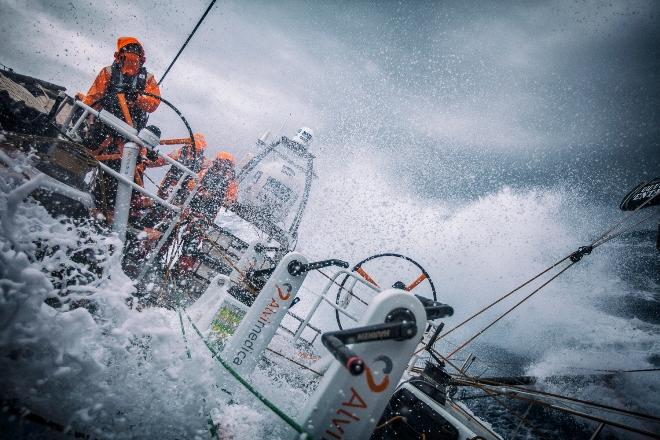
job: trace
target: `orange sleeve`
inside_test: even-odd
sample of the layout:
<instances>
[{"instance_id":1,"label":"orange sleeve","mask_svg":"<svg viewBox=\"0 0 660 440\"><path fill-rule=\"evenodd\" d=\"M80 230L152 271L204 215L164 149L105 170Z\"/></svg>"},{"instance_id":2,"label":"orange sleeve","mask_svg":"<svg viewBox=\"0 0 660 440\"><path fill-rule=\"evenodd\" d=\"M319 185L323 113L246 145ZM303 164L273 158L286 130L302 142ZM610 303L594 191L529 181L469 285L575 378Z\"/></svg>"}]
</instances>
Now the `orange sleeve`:
<instances>
[{"instance_id":1,"label":"orange sleeve","mask_svg":"<svg viewBox=\"0 0 660 440\"><path fill-rule=\"evenodd\" d=\"M225 205L230 205L234 204L237 200L237 196L238 188L237 182L233 179L229 184L227 188L227 192L226 193L224 203L225 201Z\"/></svg>"},{"instance_id":2,"label":"orange sleeve","mask_svg":"<svg viewBox=\"0 0 660 440\"><path fill-rule=\"evenodd\" d=\"M151 113L155 111L158 107L160 103L160 99L144 95L138 95L136 102L138 107L142 110L146 112ZM159 87L153 75L148 73L147 81L145 85L145 92L155 95L160 96L160 92Z\"/></svg>"},{"instance_id":3,"label":"orange sleeve","mask_svg":"<svg viewBox=\"0 0 660 440\"><path fill-rule=\"evenodd\" d=\"M96 78L86 95L82 102L90 106L95 103L99 100L105 95L108 85L110 81L110 75L107 68L103 68Z\"/></svg>"}]
</instances>

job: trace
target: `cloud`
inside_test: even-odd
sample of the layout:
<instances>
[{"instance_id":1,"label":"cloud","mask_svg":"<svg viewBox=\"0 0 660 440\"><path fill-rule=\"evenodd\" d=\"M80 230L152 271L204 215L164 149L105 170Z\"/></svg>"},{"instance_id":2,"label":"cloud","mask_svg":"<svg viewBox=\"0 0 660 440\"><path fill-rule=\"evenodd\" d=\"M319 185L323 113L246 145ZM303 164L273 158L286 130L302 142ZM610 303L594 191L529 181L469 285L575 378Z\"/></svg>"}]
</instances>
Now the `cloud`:
<instances>
[{"instance_id":1,"label":"cloud","mask_svg":"<svg viewBox=\"0 0 660 440\"><path fill-rule=\"evenodd\" d=\"M357 144L388 151L405 146L406 154L427 168L426 153L451 146L477 153L487 150L524 153L540 149L548 151L598 144L611 151L634 148L642 154L652 154L652 139L656 138L660 92L656 75L659 58L653 44L659 35L657 3L647 1L574 3L562 0L553 2L517 3L421 2L405 6L392 2L381 2L377 11L370 3L262 2L223 1L215 6L163 84L163 94L181 109L195 130L205 132L214 148L247 149L265 128L276 132L290 113L286 134L305 124L316 129L318 146L332 145L332 152L351 149ZM68 86L70 91L86 90L98 70L111 61L116 36L135 33L146 45L149 69L159 78L208 4L202 0L166 5L153 0L141 0L132 3L16 1L1 0L2 15L0 61L24 72ZM183 135L177 118L160 112L153 118L174 135Z\"/></svg>"}]
</instances>

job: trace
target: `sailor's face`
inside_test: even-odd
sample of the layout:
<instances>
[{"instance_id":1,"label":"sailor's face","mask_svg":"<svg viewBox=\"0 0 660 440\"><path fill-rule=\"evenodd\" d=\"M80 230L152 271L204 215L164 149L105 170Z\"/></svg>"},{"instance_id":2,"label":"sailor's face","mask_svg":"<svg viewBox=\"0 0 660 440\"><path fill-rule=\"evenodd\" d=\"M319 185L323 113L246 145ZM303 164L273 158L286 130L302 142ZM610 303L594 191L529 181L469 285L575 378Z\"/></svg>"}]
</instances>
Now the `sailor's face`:
<instances>
[{"instance_id":1,"label":"sailor's face","mask_svg":"<svg viewBox=\"0 0 660 440\"><path fill-rule=\"evenodd\" d=\"M122 54L122 61L121 72L127 75L132 76L137 74L141 66L140 57L138 54L129 52Z\"/></svg>"}]
</instances>

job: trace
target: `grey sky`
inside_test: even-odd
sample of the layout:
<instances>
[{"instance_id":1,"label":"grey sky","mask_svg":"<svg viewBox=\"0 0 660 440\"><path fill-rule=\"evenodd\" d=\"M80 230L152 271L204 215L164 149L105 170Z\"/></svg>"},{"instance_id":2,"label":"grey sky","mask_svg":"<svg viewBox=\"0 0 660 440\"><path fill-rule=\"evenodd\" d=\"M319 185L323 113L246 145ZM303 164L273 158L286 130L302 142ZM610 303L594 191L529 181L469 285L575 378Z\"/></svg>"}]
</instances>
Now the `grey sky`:
<instances>
[{"instance_id":1,"label":"grey sky","mask_svg":"<svg viewBox=\"0 0 660 440\"><path fill-rule=\"evenodd\" d=\"M358 148L382 163L384 171L428 195L447 194L476 181L487 180L483 190L503 184L556 182L567 176L588 177L598 183L615 178L623 186L658 173L660 166L659 130L660 110L660 4L654 1L456 2L218 2L163 85L163 95L178 105L196 130L205 133L213 148L244 152L266 128L276 133L288 114L287 134L304 124L315 128L320 156L340 154ZM86 91L98 70L111 62L115 41L119 35L136 35L146 46L149 70L159 77L209 2L90 2L1 1L0 61L23 73L37 75L68 87L70 92ZM168 128L168 136L185 133L163 109L153 120ZM438 190L438 181L453 182Z\"/></svg>"}]
</instances>

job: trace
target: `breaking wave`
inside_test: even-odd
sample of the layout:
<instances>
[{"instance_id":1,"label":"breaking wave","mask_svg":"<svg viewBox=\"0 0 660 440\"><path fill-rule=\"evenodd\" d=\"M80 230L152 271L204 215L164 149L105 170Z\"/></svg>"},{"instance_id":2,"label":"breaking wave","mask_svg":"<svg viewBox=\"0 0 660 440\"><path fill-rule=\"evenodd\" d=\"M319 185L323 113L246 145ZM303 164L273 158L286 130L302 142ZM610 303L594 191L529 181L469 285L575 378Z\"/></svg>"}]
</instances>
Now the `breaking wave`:
<instances>
[{"instance_id":1,"label":"breaking wave","mask_svg":"<svg viewBox=\"0 0 660 440\"><path fill-rule=\"evenodd\" d=\"M291 433L266 409L246 394L235 395L237 405L225 406L222 388L229 380L198 339L191 336L185 344L176 312L155 308L138 311L131 307L132 283L121 271L116 239L88 225L76 225L65 219L54 219L30 199L13 212L20 231L9 231L4 223L0 237L0 361L2 398L17 402L64 425L103 438L207 438L209 412L220 411L233 423L225 428L239 434L239 438L288 437ZM501 188L480 198L459 203L419 197L404 190L380 173L377 158L366 161L356 153L338 165L320 161L319 176L301 231L298 250L309 255L310 260L333 257L355 262L376 252L395 251L415 258L428 270L438 287L439 300L454 306L456 314L445 321L449 328L572 251L587 243L620 215L612 208L591 205L569 188ZM624 302L633 295L658 305L658 281L651 270L647 284L634 284L621 267L621 259L634 259L654 243L617 241L601 247L482 336L473 348L485 365L502 359L502 351L517 360L516 370L544 377L581 371L642 369L657 366L659 322L617 315L606 305ZM613 385L596 384L585 388L559 390L577 397L598 397L599 402L660 413L652 382L638 376L626 376ZM304 384L291 383L290 376L271 366L258 371L253 379L257 388L295 417L302 408ZM452 335L439 348L446 353L522 297L521 293ZM3 176L0 209L5 212L8 192L17 184ZM66 288L68 299L55 310L44 302ZM93 271L75 255L83 249L97 260ZM328 313L317 319L321 328L334 329L334 316ZM96 307L78 307L91 300ZM507 372L506 367L494 365L494 370Z\"/></svg>"},{"instance_id":2,"label":"breaking wave","mask_svg":"<svg viewBox=\"0 0 660 440\"><path fill-rule=\"evenodd\" d=\"M583 245L589 244L624 216L615 206L605 206L585 196L585 191L566 186L513 188L502 186L477 199L451 200L423 198L405 191L397 182L383 174L379 160L359 151L343 160L341 166L327 162L319 173L325 177L318 187L301 234L304 250L321 256L328 249L355 262L372 254L387 251L408 255L420 262L432 276L439 293L438 299L453 306L456 314L444 320L449 329ZM623 370L651 369L660 366L660 318L660 264L655 247L654 224L646 224L601 246L483 334L478 340L455 357L460 360L473 351L481 362L472 373L499 376L526 374L544 378L598 374ZM660 412L660 401L657 397L657 372L621 373L615 379L577 386L579 379L547 386L563 394L651 414ZM437 345L441 352L448 353L546 281L546 275L450 335Z\"/></svg>"}]
</instances>

